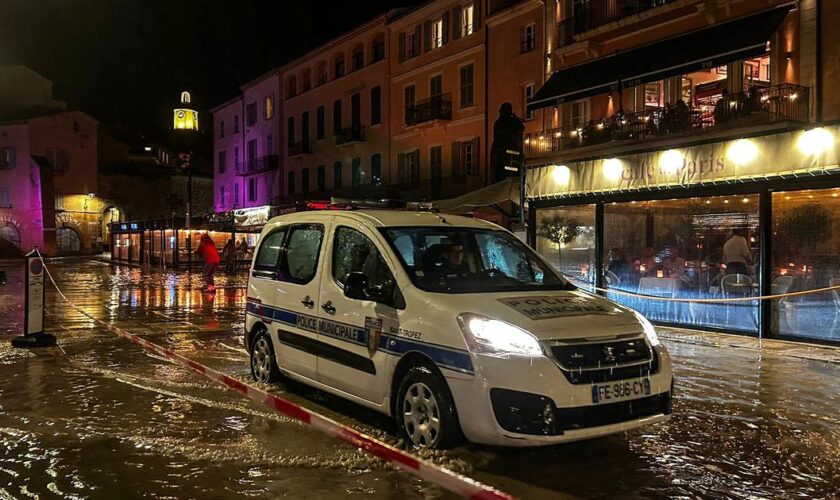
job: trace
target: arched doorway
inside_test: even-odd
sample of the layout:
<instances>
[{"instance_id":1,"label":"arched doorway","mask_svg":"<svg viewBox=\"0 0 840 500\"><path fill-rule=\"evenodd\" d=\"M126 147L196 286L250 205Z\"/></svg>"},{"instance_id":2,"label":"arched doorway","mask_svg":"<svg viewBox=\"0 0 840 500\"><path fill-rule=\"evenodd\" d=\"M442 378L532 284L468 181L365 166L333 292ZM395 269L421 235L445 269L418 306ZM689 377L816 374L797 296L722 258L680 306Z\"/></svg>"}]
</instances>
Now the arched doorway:
<instances>
[{"instance_id":1,"label":"arched doorway","mask_svg":"<svg viewBox=\"0 0 840 500\"><path fill-rule=\"evenodd\" d=\"M4 240L3 243L7 242L12 244L18 249L20 249L21 242L19 230L15 226L8 223L0 222L0 240Z\"/></svg>"},{"instance_id":2,"label":"arched doorway","mask_svg":"<svg viewBox=\"0 0 840 500\"><path fill-rule=\"evenodd\" d=\"M81 249L81 239L78 232L71 227L64 226L56 229L56 239L58 252L62 254L79 253Z\"/></svg>"}]
</instances>

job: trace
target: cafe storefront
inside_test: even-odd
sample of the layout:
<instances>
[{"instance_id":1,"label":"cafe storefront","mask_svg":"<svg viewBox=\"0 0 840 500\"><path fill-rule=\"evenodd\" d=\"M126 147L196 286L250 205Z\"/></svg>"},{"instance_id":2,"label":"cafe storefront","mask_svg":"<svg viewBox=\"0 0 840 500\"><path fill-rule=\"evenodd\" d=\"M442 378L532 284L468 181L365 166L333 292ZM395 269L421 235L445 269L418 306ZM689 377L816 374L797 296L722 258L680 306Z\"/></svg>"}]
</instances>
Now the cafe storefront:
<instances>
[{"instance_id":1,"label":"cafe storefront","mask_svg":"<svg viewBox=\"0 0 840 500\"><path fill-rule=\"evenodd\" d=\"M639 311L657 323L816 342L840 342L840 293L833 291L762 301L749 298L840 286L840 173L838 144L840 126L829 126L745 137L573 162L529 165L527 176L531 243L552 265L578 283L616 291L605 295ZM670 302L640 298L634 294L686 299L743 299L724 303Z\"/></svg>"}]
</instances>

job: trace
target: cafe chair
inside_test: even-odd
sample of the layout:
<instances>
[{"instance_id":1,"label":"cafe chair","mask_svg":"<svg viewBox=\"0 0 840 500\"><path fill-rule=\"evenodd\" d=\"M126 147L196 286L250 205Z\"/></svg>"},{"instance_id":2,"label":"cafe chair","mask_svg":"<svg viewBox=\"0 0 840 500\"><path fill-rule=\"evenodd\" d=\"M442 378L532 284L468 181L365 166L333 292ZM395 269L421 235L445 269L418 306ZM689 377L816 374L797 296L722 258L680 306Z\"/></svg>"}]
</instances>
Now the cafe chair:
<instances>
[{"instance_id":1,"label":"cafe chair","mask_svg":"<svg viewBox=\"0 0 840 500\"><path fill-rule=\"evenodd\" d=\"M731 298L752 296L753 281L749 276L741 274L728 274L723 277L720 282L722 297L726 299ZM746 305L751 307L755 304L751 301L750 302L728 303L725 304L726 314L726 324L730 325L730 314L734 307L737 312L739 307ZM757 315L757 310L748 311L748 313L753 322L754 326L758 328Z\"/></svg>"},{"instance_id":2,"label":"cafe chair","mask_svg":"<svg viewBox=\"0 0 840 500\"><path fill-rule=\"evenodd\" d=\"M608 287L616 287L621 284L621 280L619 276L613 272L609 270L605 270L604 275L605 281Z\"/></svg>"}]
</instances>

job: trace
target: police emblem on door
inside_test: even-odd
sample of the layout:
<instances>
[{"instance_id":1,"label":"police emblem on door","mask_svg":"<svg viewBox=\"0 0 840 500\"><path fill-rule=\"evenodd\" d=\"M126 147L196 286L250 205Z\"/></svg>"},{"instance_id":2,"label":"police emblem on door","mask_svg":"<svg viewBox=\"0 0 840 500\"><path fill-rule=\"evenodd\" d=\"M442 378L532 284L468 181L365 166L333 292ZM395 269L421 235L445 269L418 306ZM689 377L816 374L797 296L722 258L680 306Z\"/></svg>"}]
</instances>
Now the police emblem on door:
<instances>
[{"instance_id":1,"label":"police emblem on door","mask_svg":"<svg viewBox=\"0 0 840 500\"><path fill-rule=\"evenodd\" d=\"M378 349L382 334L382 319L369 317L365 317L365 330L367 337L367 344L369 355L371 358Z\"/></svg>"}]
</instances>

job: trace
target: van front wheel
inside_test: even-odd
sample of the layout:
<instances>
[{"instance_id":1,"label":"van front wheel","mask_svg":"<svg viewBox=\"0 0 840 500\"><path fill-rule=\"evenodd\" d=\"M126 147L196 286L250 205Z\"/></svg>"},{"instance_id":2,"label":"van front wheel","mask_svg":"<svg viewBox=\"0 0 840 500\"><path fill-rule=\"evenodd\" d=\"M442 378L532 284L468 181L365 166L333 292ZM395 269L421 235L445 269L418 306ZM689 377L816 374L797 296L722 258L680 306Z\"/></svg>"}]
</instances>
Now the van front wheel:
<instances>
[{"instance_id":1,"label":"van front wheel","mask_svg":"<svg viewBox=\"0 0 840 500\"><path fill-rule=\"evenodd\" d=\"M423 447L431 449L445 449L456 445L462 438L461 432L453 401L445 382L441 377L426 366L417 366L410 369L405 376L398 391L396 418L399 430L408 443L416 447Z\"/></svg>"},{"instance_id":2,"label":"van front wheel","mask_svg":"<svg viewBox=\"0 0 840 500\"><path fill-rule=\"evenodd\" d=\"M271 383L277 381L279 377L279 370L277 365L272 343L267 331L260 329L256 333L250 355L250 363L252 376L255 381L263 383Z\"/></svg>"}]
</instances>

